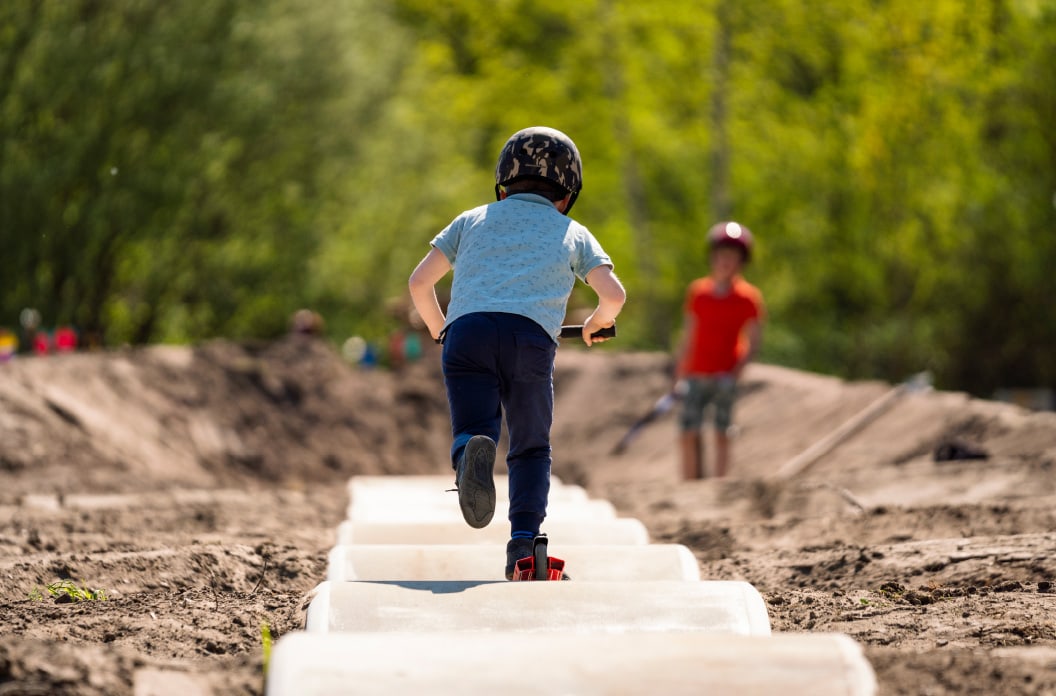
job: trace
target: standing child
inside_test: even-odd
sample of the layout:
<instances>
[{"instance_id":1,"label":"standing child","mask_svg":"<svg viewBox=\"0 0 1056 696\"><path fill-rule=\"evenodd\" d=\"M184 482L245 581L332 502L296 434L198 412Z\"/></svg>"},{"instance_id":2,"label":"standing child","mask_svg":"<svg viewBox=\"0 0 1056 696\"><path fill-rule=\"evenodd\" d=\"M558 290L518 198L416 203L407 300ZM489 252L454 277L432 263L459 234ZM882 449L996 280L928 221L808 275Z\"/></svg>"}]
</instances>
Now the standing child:
<instances>
[{"instance_id":1,"label":"standing child","mask_svg":"<svg viewBox=\"0 0 1056 696\"><path fill-rule=\"evenodd\" d=\"M680 421L680 444L683 479L699 479L705 476L702 432L705 407L714 406L715 441L714 476L724 477L729 468L729 436L737 383L745 366L758 352L765 313L761 292L741 277L741 269L750 260L753 243L752 234L747 228L735 222L721 222L709 229L710 275L691 282L686 295L684 308L685 322L683 336L676 359L676 377L684 391L685 399Z\"/></svg>"},{"instance_id":2,"label":"standing child","mask_svg":"<svg viewBox=\"0 0 1056 696\"><path fill-rule=\"evenodd\" d=\"M431 241L432 248L409 277L409 288L415 307L434 338L443 342L442 363L451 413L453 440L451 455L462 514L469 525L480 529L490 522L495 509L494 460L504 407L509 435L508 458L511 538L507 546L506 577L511 580L516 561L532 554L533 540L545 518L550 484L551 451L550 434L553 417L553 371L557 342L569 297L578 276L598 294L598 305L583 325L582 338L587 345L604 340L591 335L613 324L625 301L625 290L613 272L610 258L586 228L567 217L582 187L582 164L575 143L561 131L536 126L512 134L501 151L496 168L496 202L463 212ZM454 274L446 319L436 297L435 284L453 268Z\"/></svg>"}]
</instances>

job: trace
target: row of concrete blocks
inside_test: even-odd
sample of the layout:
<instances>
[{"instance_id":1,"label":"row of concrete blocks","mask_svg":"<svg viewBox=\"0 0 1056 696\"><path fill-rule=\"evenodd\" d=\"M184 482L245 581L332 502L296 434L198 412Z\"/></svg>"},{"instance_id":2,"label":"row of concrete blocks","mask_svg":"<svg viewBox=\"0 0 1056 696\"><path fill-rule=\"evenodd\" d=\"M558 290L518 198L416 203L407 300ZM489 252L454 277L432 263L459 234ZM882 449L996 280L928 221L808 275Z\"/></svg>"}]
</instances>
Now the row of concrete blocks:
<instances>
[{"instance_id":1,"label":"row of concrete blocks","mask_svg":"<svg viewBox=\"0 0 1056 696\"><path fill-rule=\"evenodd\" d=\"M876 692L875 678L857 643L841 634L772 634L765 603L755 587L740 581L701 581L698 563L686 546L650 543L646 529L637 519L619 518L609 502L590 499L582 488L554 481L545 529L552 540L549 553L565 560L572 582L506 582L503 575L507 539L505 477L496 477L499 499L494 522L481 531L464 524L448 477L391 477L355 477L349 482L350 505L329 558L328 578L313 591L304 630L283 635L272 651L267 682L268 696L360 694L489 694L535 688L558 694L773 694L869 696Z\"/></svg>"}]
</instances>

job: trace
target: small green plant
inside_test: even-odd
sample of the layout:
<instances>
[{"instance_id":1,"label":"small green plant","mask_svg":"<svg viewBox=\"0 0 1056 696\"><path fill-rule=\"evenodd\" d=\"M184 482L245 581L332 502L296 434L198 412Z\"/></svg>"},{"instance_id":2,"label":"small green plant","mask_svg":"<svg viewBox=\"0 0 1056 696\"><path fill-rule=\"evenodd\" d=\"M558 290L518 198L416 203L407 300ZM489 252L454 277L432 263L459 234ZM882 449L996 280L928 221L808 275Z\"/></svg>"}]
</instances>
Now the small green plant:
<instances>
[{"instance_id":1,"label":"small green plant","mask_svg":"<svg viewBox=\"0 0 1056 696\"><path fill-rule=\"evenodd\" d=\"M43 601L46 595L54 598L56 602L61 603L89 601L105 601L107 597L104 590L96 589L90 589L82 579L80 587L71 580L65 579L45 586L43 590L36 588L30 592L29 598L33 601Z\"/></svg>"},{"instance_id":2,"label":"small green plant","mask_svg":"<svg viewBox=\"0 0 1056 696\"><path fill-rule=\"evenodd\" d=\"M261 637L263 660L263 668L264 676L267 676L270 661L272 644L272 637L270 628L267 622L262 622L261 627Z\"/></svg>"}]
</instances>

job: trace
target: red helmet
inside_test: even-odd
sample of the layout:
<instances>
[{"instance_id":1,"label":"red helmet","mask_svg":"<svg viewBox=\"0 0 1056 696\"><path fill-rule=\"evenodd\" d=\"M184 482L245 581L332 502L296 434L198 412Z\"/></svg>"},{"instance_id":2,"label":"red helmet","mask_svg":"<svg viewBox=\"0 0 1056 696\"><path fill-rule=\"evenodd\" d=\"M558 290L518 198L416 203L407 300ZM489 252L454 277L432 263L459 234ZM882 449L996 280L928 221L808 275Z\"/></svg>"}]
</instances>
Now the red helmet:
<instances>
[{"instance_id":1,"label":"red helmet","mask_svg":"<svg viewBox=\"0 0 1056 696\"><path fill-rule=\"evenodd\" d=\"M744 262L748 262L751 257L753 242L752 232L746 227L736 222L726 221L715 224L711 227L707 235L709 248L713 249L719 246L728 246L738 248L742 251Z\"/></svg>"}]
</instances>

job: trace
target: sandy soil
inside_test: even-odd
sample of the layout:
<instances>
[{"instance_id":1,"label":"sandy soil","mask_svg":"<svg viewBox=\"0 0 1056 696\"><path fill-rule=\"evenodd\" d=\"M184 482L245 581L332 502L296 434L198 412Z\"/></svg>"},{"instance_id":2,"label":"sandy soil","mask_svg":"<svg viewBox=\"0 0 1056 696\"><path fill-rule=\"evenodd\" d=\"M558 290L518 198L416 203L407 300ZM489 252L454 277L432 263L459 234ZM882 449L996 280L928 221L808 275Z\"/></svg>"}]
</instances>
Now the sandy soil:
<instances>
[{"instance_id":1,"label":"sandy soil","mask_svg":"<svg viewBox=\"0 0 1056 696\"><path fill-rule=\"evenodd\" d=\"M248 346L217 342L194 349L169 347L19 360L0 368L0 694L262 694L265 630L274 638L301 625L305 594L325 577L325 559L347 502L344 483L356 473L446 473L447 409L434 355L398 374L351 370L325 343L295 336L275 344ZM566 347L560 352L556 381L555 473L645 522L655 539L687 544L697 554L705 578L749 580L764 593L775 631L840 631L860 640L878 675L881 694L1056 694L1056 417L943 392L901 392L870 422L792 477L776 476L785 464L889 393L891 384L855 383L764 365L751 366L742 386L733 475L724 480L678 481L673 412L662 415L617 455L611 448L667 388L666 356ZM105 593L106 600L64 601L47 590L61 581ZM985 449L989 458L935 461L937 447L951 443Z\"/></svg>"}]
</instances>

